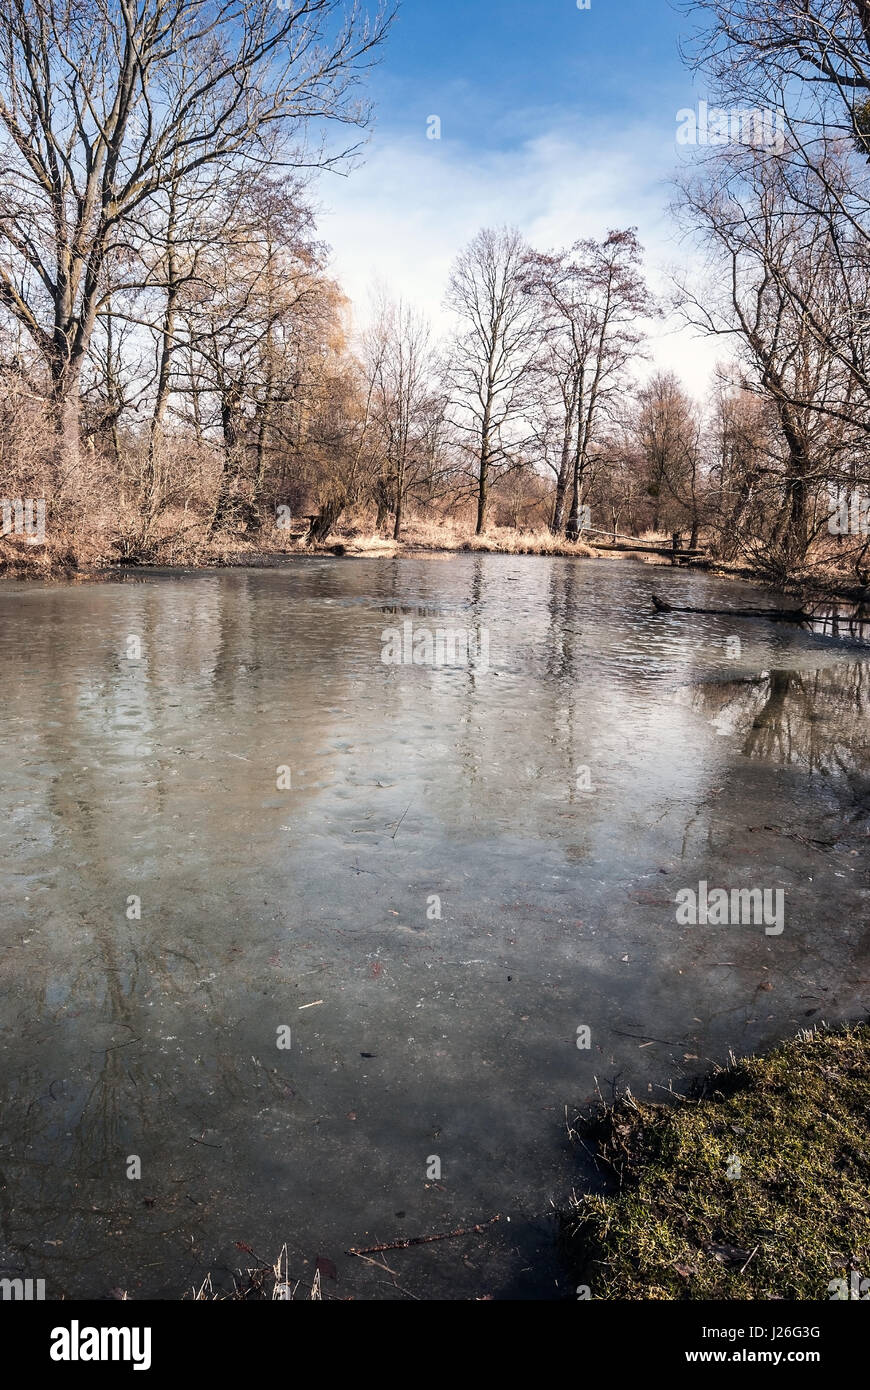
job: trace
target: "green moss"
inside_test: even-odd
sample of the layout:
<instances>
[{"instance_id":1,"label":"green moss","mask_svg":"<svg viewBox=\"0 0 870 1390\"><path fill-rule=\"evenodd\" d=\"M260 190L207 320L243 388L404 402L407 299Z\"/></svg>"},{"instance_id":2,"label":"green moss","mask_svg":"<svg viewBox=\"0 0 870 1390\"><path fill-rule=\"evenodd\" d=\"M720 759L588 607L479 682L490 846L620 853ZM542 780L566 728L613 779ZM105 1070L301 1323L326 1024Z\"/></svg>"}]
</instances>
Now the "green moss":
<instances>
[{"instance_id":1,"label":"green moss","mask_svg":"<svg viewBox=\"0 0 870 1390\"><path fill-rule=\"evenodd\" d=\"M588 1284L594 1299L751 1299L824 1300L830 1298L829 1283L855 1269L870 1279L870 1027L862 1026L804 1034L762 1058L747 1058L707 1079L702 1098L666 1107L637 1104L628 1096L583 1132L584 1143L597 1143L599 1161L619 1186L614 1195L579 1197L562 1216L564 1248L578 1282Z\"/></svg>"}]
</instances>

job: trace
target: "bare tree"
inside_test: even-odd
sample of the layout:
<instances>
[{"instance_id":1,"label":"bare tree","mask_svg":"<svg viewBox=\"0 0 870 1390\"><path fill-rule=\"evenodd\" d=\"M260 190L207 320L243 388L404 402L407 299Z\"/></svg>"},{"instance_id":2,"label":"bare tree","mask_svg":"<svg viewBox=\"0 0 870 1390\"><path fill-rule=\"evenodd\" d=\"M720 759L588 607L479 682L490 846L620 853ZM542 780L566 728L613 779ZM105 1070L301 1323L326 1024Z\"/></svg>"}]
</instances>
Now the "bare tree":
<instances>
[{"instance_id":1,"label":"bare tree","mask_svg":"<svg viewBox=\"0 0 870 1390\"><path fill-rule=\"evenodd\" d=\"M457 426L475 457L477 504L477 535L485 529L490 483L520 458L525 429L519 429L528 399L531 366L538 343L538 327L528 282L529 247L517 229L482 229L457 259L451 272L446 303L459 319L459 330L450 348L448 370Z\"/></svg>"},{"instance_id":2,"label":"bare tree","mask_svg":"<svg viewBox=\"0 0 870 1390\"><path fill-rule=\"evenodd\" d=\"M571 486L571 503L566 529L569 538L579 535L580 510L592 481L589 472L598 421L623 383L627 366L640 352L643 334L638 322L654 312L653 302L639 268L643 254L634 229L611 231L601 244L589 239L577 243L566 251L532 256L528 280L542 315L543 351L538 374L544 385L544 399L555 397L559 416L555 429L559 446L555 496L551 527L555 535L562 530L568 487Z\"/></svg>"},{"instance_id":3,"label":"bare tree","mask_svg":"<svg viewBox=\"0 0 870 1390\"><path fill-rule=\"evenodd\" d=\"M430 327L421 315L401 300L393 302L381 296L375 319L365 337L366 370L373 387L373 415L382 443L385 465L385 497L391 501L394 514L393 539L400 540L404 512L409 493L425 479L430 486L433 482L429 444L429 413L433 390L433 362Z\"/></svg>"},{"instance_id":4,"label":"bare tree","mask_svg":"<svg viewBox=\"0 0 870 1390\"><path fill-rule=\"evenodd\" d=\"M701 423L698 412L674 374L659 372L640 391L636 433L647 476L647 493L653 504L652 530L659 531L669 497L688 516L691 527L691 547L697 546L700 525L702 493Z\"/></svg>"},{"instance_id":5,"label":"bare tree","mask_svg":"<svg viewBox=\"0 0 870 1390\"><path fill-rule=\"evenodd\" d=\"M792 299L796 316L805 318L812 332L843 367L850 402L826 400L819 407L827 412L838 411L843 420L855 417L858 399L863 397L864 429L870 394L870 9L865 0L759 0L695 0L700 26L689 48L694 65L713 79L723 97L777 109L788 130L782 146L766 152L770 187L777 183L780 200L812 222L838 306L834 314L827 305L822 315L800 278L788 275L782 265L776 273L780 290Z\"/></svg>"},{"instance_id":6,"label":"bare tree","mask_svg":"<svg viewBox=\"0 0 870 1390\"><path fill-rule=\"evenodd\" d=\"M779 164L742 150L726 153L699 178L683 183L683 213L706 240L711 252L711 283L700 290L683 286L684 306L691 321L703 331L732 341L743 367L742 382L763 394L773 406L784 449L781 465L767 468L767 500L772 526L765 539L773 572L782 577L802 566L820 524L819 507L855 435L854 380L829 342L840 316L838 251L828 237L824 219L793 200ZM812 313L803 311L792 287L796 287Z\"/></svg>"},{"instance_id":7,"label":"bare tree","mask_svg":"<svg viewBox=\"0 0 870 1390\"><path fill-rule=\"evenodd\" d=\"M865 0L695 0L693 7L699 21L697 32L685 47L693 64L713 75L723 93L779 105L786 104L796 123L808 130L821 121L828 122L831 100L840 112L842 132L862 136L865 124L862 116L870 90L870 10Z\"/></svg>"},{"instance_id":8,"label":"bare tree","mask_svg":"<svg viewBox=\"0 0 870 1390\"><path fill-rule=\"evenodd\" d=\"M105 266L133 233L135 220L168 182L190 179L206 167L240 167L262 155L271 132L277 127L286 143L301 136L309 118L364 124L368 113L355 99L354 86L387 31L392 14L382 10L370 24L355 9L345 16L340 0L291 0L283 10L265 0L35 0L11 0L6 7L0 55L0 174L5 192L0 214L0 304L28 330L48 366L61 466L77 458L81 373L98 314L106 301Z\"/></svg>"},{"instance_id":9,"label":"bare tree","mask_svg":"<svg viewBox=\"0 0 870 1390\"><path fill-rule=\"evenodd\" d=\"M762 394L721 381L715 395L710 430L711 486L715 495L712 500L711 521L716 533L715 547L726 559L733 559L741 550L747 536L765 534L764 511L768 489L768 479L777 459L776 424L769 403Z\"/></svg>"}]
</instances>

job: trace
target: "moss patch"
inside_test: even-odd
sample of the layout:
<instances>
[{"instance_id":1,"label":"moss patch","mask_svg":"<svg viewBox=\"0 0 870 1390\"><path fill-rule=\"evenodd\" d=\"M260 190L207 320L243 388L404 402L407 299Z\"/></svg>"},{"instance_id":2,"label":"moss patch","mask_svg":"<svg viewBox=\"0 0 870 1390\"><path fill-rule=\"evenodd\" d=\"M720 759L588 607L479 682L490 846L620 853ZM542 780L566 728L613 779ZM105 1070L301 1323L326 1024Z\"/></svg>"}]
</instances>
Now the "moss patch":
<instances>
[{"instance_id":1,"label":"moss patch","mask_svg":"<svg viewBox=\"0 0 870 1390\"><path fill-rule=\"evenodd\" d=\"M583 1131L583 1139L618 1186L613 1195L578 1197L561 1217L564 1246L577 1281L589 1285L593 1299L773 1299L822 1301L832 1297L828 1283L855 1270L870 1279L870 1027L806 1033L761 1058L746 1058L706 1079L698 1099L667 1108L623 1100Z\"/></svg>"}]
</instances>

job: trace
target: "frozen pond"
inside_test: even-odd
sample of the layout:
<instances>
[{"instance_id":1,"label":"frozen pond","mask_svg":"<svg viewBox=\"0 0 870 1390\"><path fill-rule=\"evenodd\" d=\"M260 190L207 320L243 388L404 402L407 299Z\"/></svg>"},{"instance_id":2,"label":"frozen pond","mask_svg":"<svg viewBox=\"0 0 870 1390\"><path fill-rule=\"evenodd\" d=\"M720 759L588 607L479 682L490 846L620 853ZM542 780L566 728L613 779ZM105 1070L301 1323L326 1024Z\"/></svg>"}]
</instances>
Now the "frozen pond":
<instances>
[{"instance_id":1,"label":"frozen pond","mask_svg":"<svg viewBox=\"0 0 870 1390\"><path fill-rule=\"evenodd\" d=\"M179 1297L208 1272L226 1286L232 1270L290 1246L292 1271L309 1278L319 1256L336 1266L328 1297L550 1297L566 1291L552 1245L551 1205L585 1177L565 1138L565 1110L620 1087L656 1099L729 1054L764 1047L814 1021L851 1018L870 1010L867 850L870 687L865 649L777 624L652 612L650 594L707 608L775 601L751 586L630 562L463 555L415 559L301 560L282 569L148 575L96 586L0 585L0 673L3 890L0 924L0 1275L45 1278L47 1297ZM678 924L676 894L700 886L782 891L783 927ZM403 652L407 621L424 657L427 634L471 632L474 661L463 667L385 663L392 628ZM387 1254L396 1277L343 1251L469 1226L502 1214L488 1232Z\"/></svg>"}]
</instances>

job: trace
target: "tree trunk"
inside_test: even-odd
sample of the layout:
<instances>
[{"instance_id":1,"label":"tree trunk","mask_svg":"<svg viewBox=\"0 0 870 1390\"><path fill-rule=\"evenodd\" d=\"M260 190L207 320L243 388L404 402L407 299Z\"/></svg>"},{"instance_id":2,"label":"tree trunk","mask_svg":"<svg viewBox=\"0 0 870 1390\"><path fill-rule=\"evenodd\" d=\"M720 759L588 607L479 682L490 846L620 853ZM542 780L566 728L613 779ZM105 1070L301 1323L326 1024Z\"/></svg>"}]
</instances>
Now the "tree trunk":
<instances>
[{"instance_id":1,"label":"tree trunk","mask_svg":"<svg viewBox=\"0 0 870 1390\"><path fill-rule=\"evenodd\" d=\"M395 502L393 540L398 542L400 538L403 515L403 508L407 474L406 460L404 452L404 446L400 446L402 450L397 461L395 480Z\"/></svg>"},{"instance_id":2,"label":"tree trunk","mask_svg":"<svg viewBox=\"0 0 870 1390\"><path fill-rule=\"evenodd\" d=\"M808 546L807 493L805 478L807 462L803 456L790 461L790 469L795 470L789 485L790 500L789 519L789 559L796 564L801 564L805 559Z\"/></svg>"},{"instance_id":3,"label":"tree trunk","mask_svg":"<svg viewBox=\"0 0 870 1390\"><path fill-rule=\"evenodd\" d=\"M81 431L81 409L79 371L70 367L54 375L52 385L52 408L55 435L54 454L54 485L57 490L62 491L68 479L77 473L80 465Z\"/></svg>"},{"instance_id":4,"label":"tree trunk","mask_svg":"<svg viewBox=\"0 0 870 1390\"><path fill-rule=\"evenodd\" d=\"M321 508L320 512L312 521L306 540L306 544L324 543L327 538L337 523L346 505L345 498L330 499Z\"/></svg>"},{"instance_id":5,"label":"tree trunk","mask_svg":"<svg viewBox=\"0 0 870 1390\"><path fill-rule=\"evenodd\" d=\"M567 433L563 445L559 472L557 478L556 491L550 529L552 534L559 535L563 529L564 521L564 514L570 463L570 442Z\"/></svg>"},{"instance_id":6,"label":"tree trunk","mask_svg":"<svg viewBox=\"0 0 870 1390\"><path fill-rule=\"evenodd\" d=\"M256 455L256 468L253 497L253 505L255 509L259 509L263 493L265 489L267 449L267 441L271 423L271 401L267 400L263 407L258 427ZM271 392L271 381L267 389Z\"/></svg>"},{"instance_id":7,"label":"tree trunk","mask_svg":"<svg viewBox=\"0 0 870 1390\"><path fill-rule=\"evenodd\" d=\"M576 540L581 532L580 515L582 488L582 476L581 455L578 449L574 460L571 509L565 531L567 540Z\"/></svg>"},{"instance_id":8,"label":"tree trunk","mask_svg":"<svg viewBox=\"0 0 870 1390\"><path fill-rule=\"evenodd\" d=\"M753 469L742 478L734 505L722 534L722 554L725 559L733 559L740 547L740 540L743 518L753 494L758 478L758 471Z\"/></svg>"},{"instance_id":9,"label":"tree trunk","mask_svg":"<svg viewBox=\"0 0 870 1390\"><path fill-rule=\"evenodd\" d=\"M587 450L595 404L595 400L592 396L585 415L578 414L573 464L572 506L566 528L566 537L570 540L577 540L581 531L581 523L580 512L586 472Z\"/></svg>"},{"instance_id":10,"label":"tree trunk","mask_svg":"<svg viewBox=\"0 0 870 1390\"><path fill-rule=\"evenodd\" d=\"M237 411L241 397L240 387L232 387L222 396L221 407L223 442L223 461L214 508L208 530L209 538L225 525L246 521L238 494L238 486L240 479L240 462L239 453L241 446L238 427Z\"/></svg>"},{"instance_id":11,"label":"tree trunk","mask_svg":"<svg viewBox=\"0 0 870 1390\"><path fill-rule=\"evenodd\" d=\"M158 476L158 459L163 436L163 424L170 391L170 373L175 334L175 306L179 288L175 282L174 256L170 256L169 282L161 339L161 350L156 398L150 426L148 447L141 487L141 504L143 512L143 534L147 532L160 506L162 490Z\"/></svg>"},{"instance_id":12,"label":"tree trunk","mask_svg":"<svg viewBox=\"0 0 870 1390\"><path fill-rule=\"evenodd\" d=\"M373 490L374 499L377 505L376 530L379 534L386 521L388 516L394 510L394 506L388 483L385 477L381 476L376 480Z\"/></svg>"},{"instance_id":13,"label":"tree trunk","mask_svg":"<svg viewBox=\"0 0 870 1390\"><path fill-rule=\"evenodd\" d=\"M489 473L491 454L490 441L491 419L491 404L487 402L482 426L481 445L479 464L478 499L476 534L481 536L485 528L488 502Z\"/></svg>"},{"instance_id":14,"label":"tree trunk","mask_svg":"<svg viewBox=\"0 0 870 1390\"><path fill-rule=\"evenodd\" d=\"M478 494L478 504L476 530L477 535L483 534L485 528L488 500L488 476L489 466L487 453L482 451L481 455Z\"/></svg>"}]
</instances>

